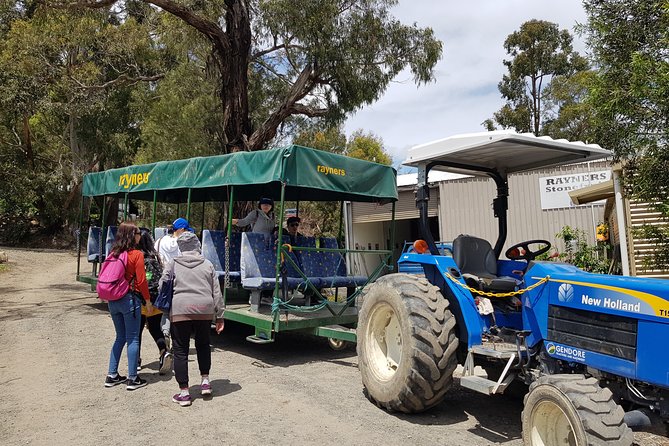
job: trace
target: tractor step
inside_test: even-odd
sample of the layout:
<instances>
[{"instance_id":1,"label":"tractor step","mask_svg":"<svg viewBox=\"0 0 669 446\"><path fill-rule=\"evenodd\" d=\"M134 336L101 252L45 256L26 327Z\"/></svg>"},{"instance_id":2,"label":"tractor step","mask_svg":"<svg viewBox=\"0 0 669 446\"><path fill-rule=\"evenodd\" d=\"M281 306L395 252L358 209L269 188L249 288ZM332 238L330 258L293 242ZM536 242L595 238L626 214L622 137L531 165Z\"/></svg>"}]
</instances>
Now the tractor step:
<instances>
[{"instance_id":1,"label":"tractor step","mask_svg":"<svg viewBox=\"0 0 669 446\"><path fill-rule=\"evenodd\" d=\"M468 376L462 376L460 379L460 384L461 386L483 394L490 395L503 392L508 385L507 380L499 384L497 382L481 376L473 375Z\"/></svg>"},{"instance_id":2,"label":"tractor step","mask_svg":"<svg viewBox=\"0 0 669 446\"><path fill-rule=\"evenodd\" d=\"M476 355L500 359L507 359L513 356L518 356L518 349L515 344L507 343L497 343L487 342L483 344L471 347L470 351ZM520 351L522 355L526 354L525 348L521 347Z\"/></svg>"}]
</instances>

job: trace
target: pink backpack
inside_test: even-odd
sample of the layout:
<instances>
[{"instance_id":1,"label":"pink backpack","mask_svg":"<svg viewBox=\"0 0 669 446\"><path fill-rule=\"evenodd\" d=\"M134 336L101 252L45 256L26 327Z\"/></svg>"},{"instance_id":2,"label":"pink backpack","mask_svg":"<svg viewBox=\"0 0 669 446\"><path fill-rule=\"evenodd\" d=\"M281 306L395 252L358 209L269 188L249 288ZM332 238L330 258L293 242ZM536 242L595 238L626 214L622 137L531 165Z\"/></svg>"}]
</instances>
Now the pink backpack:
<instances>
[{"instance_id":1,"label":"pink backpack","mask_svg":"<svg viewBox=\"0 0 669 446\"><path fill-rule=\"evenodd\" d=\"M102 265L98 279L96 290L100 299L108 301L118 300L127 294L130 288L130 284L125 278L126 266L128 262L128 255L125 250L118 257L110 256L106 259Z\"/></svg>"}]
</instances>

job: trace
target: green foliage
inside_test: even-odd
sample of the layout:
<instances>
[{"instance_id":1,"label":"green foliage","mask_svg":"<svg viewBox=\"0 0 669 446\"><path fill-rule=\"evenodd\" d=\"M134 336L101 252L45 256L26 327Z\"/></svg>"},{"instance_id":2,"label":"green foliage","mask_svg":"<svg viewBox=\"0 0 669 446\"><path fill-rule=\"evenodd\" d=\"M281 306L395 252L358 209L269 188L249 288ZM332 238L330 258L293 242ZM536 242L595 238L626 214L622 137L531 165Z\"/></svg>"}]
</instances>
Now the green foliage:
<instances>
[{"instance_id":1,"label":"green foliage","mask_svg":"<svg viewBox=\"0 0 669 446\"><path fill-rule=\"evenodd\" d=\"M377 136L370 132L370 133L365 134L361 128L352 134L349 142L347 145L346 155L353 158L362 159L375 162L381 164L388 165L392 165L392 159L386 152L383 147L383 141Z\"/></svg>"},{"instance_id":2,"label":"green foliage","mask_svg":"<svg viewBox=\"0 0 669 446\"><path fill-rule=\"evenodd\" d=\"M644 225L632 230L636 238L645 239L646 242L652 245L654 249L648 252L648 256L643 257L643 267L648 270L660 270L664 271L669 270L669 232L664 228L654 225Z\"/></svg>"},{"instance_id":3,"label":"green foliage","mask_svg":"<svg viewBox=\"0 0 669 446\"><path fill-rule=\"evenodd\" d=\"M564 226L561 231L556 234L556 237L564 242L565 250L557 257L561 260L574 265L586 271L597 273L606 273L608 270L608 263L603 251L603 245L595 246L588 244L586 235L584 231L580 229L576 229L569 226Z\"/></svg>"},{"instance_id":4,"label":"green foliage","mask_svg":"<svg viewBox=\"0 0 669 446\"><path fill-rule=\"evenodd\" d=\"M596 141L604 147L613 151L615 161L623 163L623 179L627 195L632 198L649 203L662 213L665 219L669 218L669 126L669 61L667 50L669 46L669 9L666 0L638 0L607 2L585 0L584 7L589 20L583 28L599 71L589 97L595 116ZM658 258L667 258L669 250L663 242L669 235L665 228L646 234L658 248Z\"/></svg>"},{"instance_id":5,"label":"green foliage","mask_svg":"<svg viewBox=\"0 0 669 446\"><path fill-rule=\"evenodd\" d=\"M553 79L560 77L568 78L578 72L588 68L587 60L572 50L572 38L567 30L559 30L558 25L550 22L538 20L531 20L522 24L519 30L509 35L504 43L504 47L511 59L503 61L508 71L498 86L500 92L507 103L489 119L482 124L491 131L497 124L504 128L513 128L520 132L531 132L538 135L547 133L542 127L543 121L550 119L552 114L559 114L560 107L557 111L546 107L551 103L550 88ZM556 103L565 102L554 99ZM543 102L548 100L549 104Z\"/></svg>"},{"instance_id":6,"label":"green foliage","mask_svg":"<svg viewBox=\"0 0 669 446\"><path fill-rule=\"evenodd\" d=\"M266 40L258 39L258 43L283 42L289 45L287 51L277 51L253 62L262 69L288 81L286 89L290 87L305 67L312 69L320 85L314 85L312 91L318 94L318 105L327 108L329 118L339 118L365 104L372 103L380 97L391 80L404 69L408 68L417 84L433 80L433 69L442 54L442 43L435 38L432 29L403 24L390 14L390 8L396 4L397 0L369 0L361 1L339 0L260 0L258 4L258 17L255 23L255 35Z\"/></svg>"},{"instance_id":7,"label":"green foliage","mask_svg":"<svg viewBox=\"0 0 669 446\"><path fill-rule=\"evenodd\" d=\"M347 142L346 136L342 131L341 126L335 126L323 128L320 126L313 126L303 130L293 139L293 143L295 144L335 153L342 153L346 150Z\"/></svg>"},{"instance_id":8,"label":"green foliage","mask_svg":"<svg viewBox=\"0 0 669 446\"><path fill-rule=\"evenodd\" d=\"M545 99L544 104L546 112L543 126L542 133L557 139L562 138L571 141L583 141L589 143L596 142L596 135L594 131L594 110L588 99L588 95L597 73L591 69L577 72L571 76L556 76L545 90Z\"/></svg>"}]
</instances>

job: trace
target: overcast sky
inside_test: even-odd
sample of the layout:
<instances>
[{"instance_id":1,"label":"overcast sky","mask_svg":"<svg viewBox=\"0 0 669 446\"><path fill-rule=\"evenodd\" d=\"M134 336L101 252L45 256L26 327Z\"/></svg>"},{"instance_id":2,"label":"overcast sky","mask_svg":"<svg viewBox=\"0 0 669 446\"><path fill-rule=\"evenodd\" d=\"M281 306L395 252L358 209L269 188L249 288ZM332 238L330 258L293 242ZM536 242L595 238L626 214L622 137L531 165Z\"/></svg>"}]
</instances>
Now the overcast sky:
<instances>
[{"instance_id":1,"label":"overcast sky","mask_svg":"<svg viewBox=\"0 0 669 446\"><path fill-rule=\"evenodd\" d=\"M347 135L360 128L374 133L382 138L386 149L393 157L395 164L405 160L408 147L457 134L483 131L482 123L504 104L496 87L506 70L502 62L507 56L503 46L504 39L524 22L531 19L547 20L558 24L561 29L567 29L574 37L574 48L581 53L585 53L585 46L573 30L576 23L584 23L586 19L581 0L401 0L393 12L405 25L415 22L422 27L431 27L443 44L443 55L435 69L436 82L416 88L409 73L404 73L397 77L379 101L364 108L348 119L345 128Z\"/></svg>"}]
</instances>

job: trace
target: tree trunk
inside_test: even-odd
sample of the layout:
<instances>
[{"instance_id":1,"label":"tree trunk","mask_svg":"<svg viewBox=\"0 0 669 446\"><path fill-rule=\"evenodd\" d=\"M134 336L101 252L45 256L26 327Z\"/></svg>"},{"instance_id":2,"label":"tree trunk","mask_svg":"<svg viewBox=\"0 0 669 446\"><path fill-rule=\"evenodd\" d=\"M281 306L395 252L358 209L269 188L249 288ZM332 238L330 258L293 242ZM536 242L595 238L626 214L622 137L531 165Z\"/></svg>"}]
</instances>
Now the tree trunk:
<instances>
[{"instance_id":1,"label":"tree trunk","mask_svg":"<svg viewBox=\"0 0 669 446\"><path fill-rule=\"evenodd\" d=\"M220 95L223 107L223 126L226 139L226 153L242 150L247 150L247 140L252 131L249 115L248 92L248 73L251 44L250 12L246 0L226 0L226 41L219 40L214 43L214 48L221 75Z\"/></svg>"},{"instance_id":2,"label":"tree trunk","mask_svg":"<svg viewBox=\"0 0 669 446\"><path fill-rule=\"evenodd\" d=\"M34 171L36 166L33 148L29 122L29 116L25 115L24 114L22 122L22 135L24 150L29 168Z\"/></svg>"}]
</instances>

